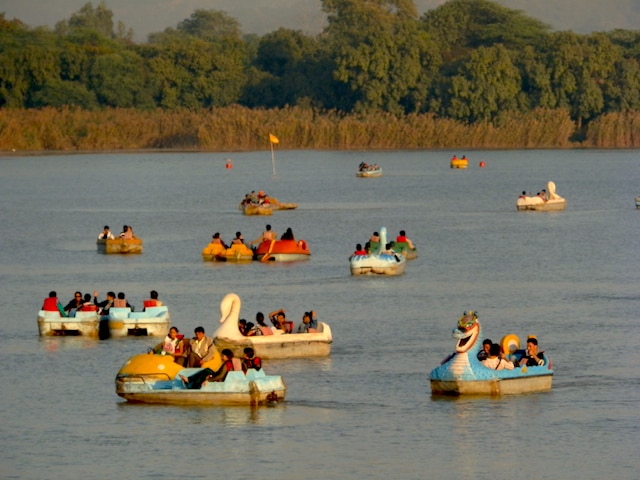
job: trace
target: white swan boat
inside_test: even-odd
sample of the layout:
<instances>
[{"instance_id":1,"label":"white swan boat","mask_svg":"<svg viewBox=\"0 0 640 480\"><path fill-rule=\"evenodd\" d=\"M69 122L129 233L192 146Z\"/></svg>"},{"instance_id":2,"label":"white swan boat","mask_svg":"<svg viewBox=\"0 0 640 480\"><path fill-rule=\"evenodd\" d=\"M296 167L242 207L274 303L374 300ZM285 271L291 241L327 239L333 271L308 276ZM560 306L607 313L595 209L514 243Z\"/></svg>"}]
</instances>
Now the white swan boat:
<instances>
[{"instance_id":1,"label":"white swan boat","mask_svg":"<svg viewBox=\"0 0 640 480\"><path fill-rule=\"evenodd\" d=\"M238 325L241 306L240 297L234 293L229 293L221 300L220 309L221 315L219 327L213 335L215 344L220 350L226 348L231 349L236 357L241 358L245 347L253 348L257 356L268 359L279 358L292 358L326 356L330 354L332 339L332 334L330 326L322 321L318 323L317 333L284 333L280 330L272 329L273 335L244 336L239 332Z\"/></svg>"},{"instance_id":2,"label":"white swan boat","mask_svg":"<svg viewBox=\"0 0 640 480\"><path fill-rule=\"evenodd\" d=\"M403 274L406 266L406 258L402 255L397 253L389 254L382 252L387 243L387 232L385 227L381 227L379 234L380 240L377 248L372 253L365 255L352 255L350 258L350 267L352 275L357 275L374 274L395 276Z\"/></svg>"},{"instance_id":3,"label":"white swan boat","mask_svg":"<svg viewBox=\"0 0 640 480\"><path fill-rule=\"evenodd\" d=\"M529 210L534 211L560 211L565 209L567 201L556 193L556 186L553 181L549 181L547 185L547 190L544 198L541 196L527 196L523 194L517 199L516 206L519 211Z\"/></svg>"},{"instance_id":4,"label":"white swan boat","mask_svg":"<svg viewBox=\"0 0 640 480\"><path fill-rule=\"evenodd\" d=\"M263 369L259 370L249 369L246 374L241 371L230 371L222 382L208 382L199 389L187 389L180 376L188 377L201 370L200 368L184 368L173 361L173 357L160 355L140 354L129 359L116 375L115 388L117 395L132 403L181 405L233 406L238 405L255 406L285 401L286 385L280 376L266 375ZM221 365L220 354L205 366L216 371Z\"/></svg>"}]
</instances>

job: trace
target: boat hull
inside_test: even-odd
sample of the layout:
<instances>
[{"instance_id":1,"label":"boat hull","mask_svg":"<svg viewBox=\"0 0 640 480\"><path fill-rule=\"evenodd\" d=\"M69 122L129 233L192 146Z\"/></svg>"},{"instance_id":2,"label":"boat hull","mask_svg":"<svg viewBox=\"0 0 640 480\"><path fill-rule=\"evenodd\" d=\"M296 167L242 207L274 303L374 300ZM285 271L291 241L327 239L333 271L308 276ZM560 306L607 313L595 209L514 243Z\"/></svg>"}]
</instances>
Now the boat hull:
<instances>
[{"instance_id":1,"label":"boat hull","mask_svg":"<svg viewBox=\"0 0 640 480\"><path fill-rule=\"evenodd\" d=\"M264 262L268 261L287 262L306 260L310 258L311 253L306 242L302 240L297 241L293 240L276 240L272 241L265 241L259 244L256 250L255 257L259 260Z\"/></svg>"},{"instance_id":2,"label":"boat hull","mask_svg":"<svg viewBox=\"0 0 640 480\"><path fill-rule=\"evenodd\" d=\"M522 394L549 391L552 387L553 374L549 373L542 375L532 375L523 377L505 378L497 378L485 380L437 380L431 379L431 390L433 395L450 395L454 396L463 395L489 395L493 396Z\"/></svg>"},{"instance_id":3,"label":"boat hull","mask_svg":"<svg viewBox=\"0 0 640 480\"><path fill-rule=\"evenodd\" d=\"M268 216L273 214L273 209L271 205L262 205L244 204L246 205L241 205L241 209L244 215L253 216Z\"/></svg>"},{"instance_id":4,"label":"boat hull","mask_svg":"<svg viewBox=\"0 0 640 480\"><path fill-rule=\"evenodd\" d=\"M58 312L54 312L40 311L37 319L39 334L41 336L80 336L92 338L98 338L100 321L98 314L95 312L77 312L76 317L61 317Z\"/></svg>"},{"instance_id":5,"label":"boat hull","mask_svg":"<svg viewBox=\"0 0 640 480\"><path fill-rule=\"evenodd\" d=\"M251 262L254 258L254 252L244 244L232 244L229 248L225 248L223 245L217 244L210 244L202 250L202 257L204 261L215 261L238 262Z\"/></svg>"},{"instance_id":6,"label":"boat hull","mask_svg":"<svg viewBox=\"0 0 640 480\"><path fill-rule=\"evenodd\" d=\"M150 307L143 312L131 312L129 308L111 308L109 312L109 317L108 322L110 337L146 336L161 337L166 336L169 330L171 324L168 310L166 306Z\"/></svg>"},{"instance_id":7,"label":"boat hull","mask_svg":"<svg viewBox=\"0 0 640 480\"><path fill-rule=\"evenodd\" d=\"M540 212L557 211L563 211L566 207L566 202L564 199L561 201L555 201L551 200L547 202L536 203L529 201L523 201L527 199L518 199L516 207L518 211L536 211ZM530 198L535 198L533 197L527 197Z\"/></svg>"},{"instance_id":8,"label":"boat hull","mask_svg":"<svg viewBox=\"0 0 640 480\"><path fill-rule=\"evenodd\" d=\"M118 238L116 239L97 239L97 252L105 254L141 254L143 249L143 243L141 239L137 238L126 240Z\"/></svg>"},{"instance_id":9,"label":"boat hull","mask_svg":"<svg viewBox=\"0 0 640 480\"><path fill-rule=\"evenodd\" d=\"M455 169L464 169L468 168L468 160L464 159L455 159L450 161L450 168Z\"/></svg>"},{"instance_id":10,"label":"boat hull","mask_svg":"<svg viewBox=\"0 0 640 480\"><path fill-rule=\"evenodd\" d=\"M359 171L355 173L356 177L365 178L374 178L382 176L383 172L382 169L375 169L377 170L373 170Z\"/></svg>"}]
</instances>

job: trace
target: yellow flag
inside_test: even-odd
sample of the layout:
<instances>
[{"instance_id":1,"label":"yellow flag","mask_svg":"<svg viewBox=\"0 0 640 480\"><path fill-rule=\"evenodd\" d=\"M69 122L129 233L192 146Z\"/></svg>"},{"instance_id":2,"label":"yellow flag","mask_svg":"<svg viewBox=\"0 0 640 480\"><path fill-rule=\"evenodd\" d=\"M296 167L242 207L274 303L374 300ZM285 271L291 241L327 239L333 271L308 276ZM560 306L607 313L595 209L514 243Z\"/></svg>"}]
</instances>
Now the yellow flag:
<instances>
[{"instance_id":1,"label":"yellow flag","mask_svg":"<svg viewBox=\"0 0 640 480\"><path fill-rule=\"evenodd\" d=\"M280 143L279 142L279 139L274 135L270 133L269 135L269 139L271 143L276 144Z\"/></svg>"}]
</instances>

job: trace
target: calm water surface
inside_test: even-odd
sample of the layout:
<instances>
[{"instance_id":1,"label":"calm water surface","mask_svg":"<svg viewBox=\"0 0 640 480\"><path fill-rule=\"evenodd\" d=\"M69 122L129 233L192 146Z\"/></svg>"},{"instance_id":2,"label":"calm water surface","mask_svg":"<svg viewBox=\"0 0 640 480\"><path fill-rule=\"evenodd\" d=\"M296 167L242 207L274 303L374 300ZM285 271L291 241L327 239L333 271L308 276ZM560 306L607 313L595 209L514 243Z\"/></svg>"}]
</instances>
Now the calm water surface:
<instances>
[{"instance_id":1,"label":"calm water surface","mask_svg":"<svg viewBox=\"0 0 640 480\"><path fill-rule=\"evenodd\" d=\"M0 479L223 478L299 479L428 478L490 479L528 476L538 479L636 479L640 468L638 441L640 437L640 321L640 212L634 208L634 197L640 194L640 165L635 151L351 152L279 151L274 178L269 151L232 155L234 169L224 169L226 154L128 154L0 158L0 360L0 434ZM114 376L125 360L154 343L146 338L93 341L74 338L39 339L35 320L43 297L54 288L65 303L75 291L123 291L137 307L153 288L169 307L174 324L189 335L200 324L211 334L218 324L220 299L230 291L241 295L243 318L284 307L296 322L310 308L333 327L334 341L331 357L318 360L268 361L266 371L283 375L289 388L286 403L275 408L201 408L127 405L114 392ZM464 309L478 310L484 335L498 340L507 333L536 334L556 367L552 392L507 398L432 399L427 373L454 349L451 331ZM295 264L203 264L199 253L216 230L229 241L239 229L248 241L258 236L268 221L279 234L288 227L311 245L311 260ZM351 277L347 259L354 247L384 225L392 236L404 228L421 251L399 278ZM105 223L117 232L128 223L145 242L142 256L97 255L94 240ZM550 179L568 202L566 211L554 213L515 212L515 199L521 190L538 192ZM299 203L298 210L274 213L271 218L245 217L236 209L241 197L250 190L263 190L282 201ZM383 178L359 179L353 174L361 160L382 165ZM470 157L469 170L450 170L448 160L453 153Z\"/></svg>"}]
</instances>

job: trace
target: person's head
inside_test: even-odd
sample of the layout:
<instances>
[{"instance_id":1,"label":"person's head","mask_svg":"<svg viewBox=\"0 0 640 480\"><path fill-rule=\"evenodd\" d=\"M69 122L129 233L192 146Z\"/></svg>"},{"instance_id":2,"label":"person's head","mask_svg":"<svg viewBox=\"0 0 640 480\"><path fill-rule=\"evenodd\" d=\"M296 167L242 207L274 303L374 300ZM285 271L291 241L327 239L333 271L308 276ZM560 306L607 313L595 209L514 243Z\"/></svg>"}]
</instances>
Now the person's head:
<instances>
[{"instance_id":1,"label":"person's head","mask_svg":"<svg viewBox=\"0 0 640 480\"><path fill-rule=\"evenodd\" d=\"M286 315L284 311L281 311L277 313L277 318L280 320L284 320L286 317Z\"/></svg>"},{"instance_id":2,"label":"person's head","mask_svg":"<svg viewBox=\"0 0 640 480\"><path fill-rule=\"evenodd\" d=\"M538 353L537 352L538 346L538 342L536 338L531 337L527 339L527 350L532 354Z\"/></svg>"},{"instance_id":3,"label":"person's head","mask_svg":"<svg viewBox=\"0 0 640 480\"><path fill-rule=\"evenodd\" d=\"M246 323L246 319L240 319L238 323L242 326L246 326L247 322Z\"/></svg>"},{"instance_id":4,"label":"person's head","mask_svg":"<svg viewBox=\"0 0 640 480\"><path fill-rule=\"evenodd\" d=\"M390 250L392 247L392 243L387 243L385 246L386 250Z\"/></svg>"},{"instance_id":5,"label":"person's head","mask_svg":"<svg viewBox=\"0 0 640 480\"><path fill-rule=\"evenodd\" d=\"M177 327L171 327L168 335L171 339L175 339L179 333L179 331Z\"/></svg>"},{"instance_id":6,"label":"person's head","mask_svg":"<svg viewBox=\"0 0 640 480\"><path fill-rule=\"evenodd\" d=\"M302 319L303 323L310 323L312 318L312 313L310 312L304 312Z\"/></svg>"},{"instance_id":7,"label":"person's head","mask_svg":"<svg viewBox=\"0 0 640 480\"><path fill-rule=\"evenodd\" d=\"M218 239L220 238L220 234L221 233L218 232L214 233L213 237L214 239Z\"/></svg>"},{"instance_id":8,"label":"person's head","mask_svg":"<svg viewBox=\"0 0 640 480\"><path fill-rule=\"evenodd\" d=\"M242 233L238 231L237 233L236 231L236 239L242 239Z\"/></svg>"},{"instance_id":9,"label":"person's head","mask_svg":"<svg viewBox=\"0 0 640 480\"><path fill-rule=\"evenodd\" d=\"M74 295L74 298L77 300L79 300L83 298L83 296L81 292L80 291L76 291Z\"/></svg>"},{"instance_id":10,"label":"person's head","mask_svg":"<svg viewBox=\"0 0 640 480\"><path fill-rule=\"evenodd\" d=\"M272 228L270 224L267 224L265 228L266 228L267 231L271 231Z\"/></svg>"},{"instance_id":11,"label":"person's head","mask_svg":"<svg viewBox=\"0 0 640 480\"><path fill-rule=\"evenodd\" d=\"M225 356L227 360L231 360L234 356L232 351L229 349L224 349L221 351L221 355L223 358L223 360Z\"/></svg>"},{"instance_id":12,"label":"person's head","mask_svg":"<svg viewBox=\"0 0 640 480\"><path fill-rule=\"evenodd\" d=\"M261 312L257 312L256 315L256 321L258 324L259 325L264 326L264 314Z\"/></svg>"},{"instance_id":13,"label":"person's head","mask_svg":"<svg viewBox=\"0 0 640 480\"><path fill-rule=\"evenodd\" d=\"M489 354L491 357L495 357L500 355L500 348L499 344L496 344L494 343L490 345L489 350Z\"/></svg>"},{"instance_id":14,"label":"person's head","mask_svg":"<svg viewBox=\"0 0 640 480\"><path fill-rule=\"evenodd\" d=\"M201 340L205 335L205 331L203 327L201 326L199 326L194 329L194 333L197 340Z\"/></svg>"},{"instance_id":15,"label":"person's head","mask_svg":"<svg viewBox=\"0 0 640 480\"><path fill-rule=\"evenodd\" d=\"M525 196L526 196L526 191L522 191L522 195Z\"/></svg>"},{"instance_id":16,"label":"person's head","mask_svg":"<svg viewBox=\"0 0 640 480\"><path fill-rule=\"evenodd\" d=\"M111 300L115 299L116 297L115 292L111 291L110 290L107 294L107 298Z\"/></svg>"},{"instance_id":17,"label":"person's head","mask_svg":"<svg viewBox=\"0 0 640 480\"><path fill-rule=\"evenodd\" d=\"M156 300L158 299L158 292L154 290L153 290L151 291L150 292L150 298Z\"/></svg>"},{"instance_id":18,"label":"person's head","mask_svg":"<svg viewBox=\"0 0 640 480\"><path fill-rule=\"evenodd\" d=\"M400 230L399 232L400 236L405 236L406 234L405 230Z\"/></svg>"},{"instance_id":19,"label":"person's head","mask_svg":"<svg viewBox=\"0 0 640 480\"><path fill-rule=\"evenodd\" d=\"M125 294L122 292L120 292L117 294L117 298L121 300L124 300L125 298Z\"/></svg>"},{"instance_id":20,"label":"person's head","mask_svg":"<svg viewBox=\"0 0 640 480\"><path fill-rule=\"evenodd\" d=\"M356 250L360 251L361 249L362 251L362 246L359 242L356 246Z\"/></svg>"},{"instance_id":21,"label":"person's head","mask_svg":"<svg viewBox=\"0 0 640 480\"><path fill-rule=\"evenodd\" d=\"M251 322L247 322L245 328L246 332L250 332L254 327L255 326L254 323Z\"/></svg>"},{"instance_id":22,"label":"person's head","mask_svg":"<svg viewBox=\"0 0 640 480\"><path fill-rule=\"evenodd\" d=\"M110 230L110 227L107 225L104 226L104 231L107 232Z\"/></svg>"},{"instance_id":23,"label":"person's head","mask_svg":"<svg viewBox=\"0 0 640 480\"><path fill-rule=\"evenodd\" d=\"M374 238L375 237L378 237L379 235L379 234L377 231L373 233Z\"/></svg>"},{"instance_id":24,"label":"person's head","mask_svg":"<svg viewBox=\"0 0 640 480\"><path fill-rule=\"evenodd\" d=\"M91 302L91 295L88 293L87 292L84 296L84 302Z\"/></svg>"},{"instance_id":25,"label":"person's head","mask_svg":"<svg viewBox=\"0 0 640 480\"><path fill-rule=\"evenodd\" d=\"M123 232L126 232L127 231L129 227L126 225L124 225L123 228Z\"/></svg>"},{"instance_id":26,"label":"person's head","mask_svg":"<svg viewBox=\"0 0 640 480\"><path fill-rule=\"evenodd\" d=\"M245 347L243 351L245 357L250 359L254 357L255 355L254 349L250 347Z\"/></svg>"},{"instance_id":27,"label":"person's head","mask_svg":"<svg viewBox=\"0 0 640 480\"><path fill-rule=\"evenodd\" d=\"M485 338L482 343L482 347L484 352L489 353L491 345L493 344L492 340L488 338Z\"/></svg>"},{"instance_id":28,"label":"person's head","mask_svg":"<svg viewBox=\"0 0 640 480\"><path fill-rule=\"evenodd\" d=\"M56 298L57 296L57 292L55 291L50 291L49 294L49 298Z\"/></svg>"}]
</instances>

